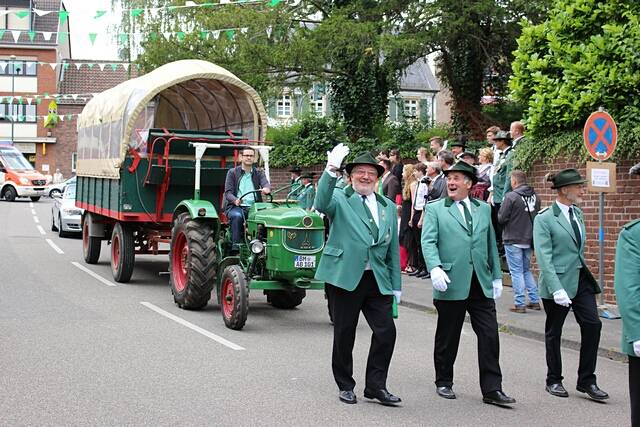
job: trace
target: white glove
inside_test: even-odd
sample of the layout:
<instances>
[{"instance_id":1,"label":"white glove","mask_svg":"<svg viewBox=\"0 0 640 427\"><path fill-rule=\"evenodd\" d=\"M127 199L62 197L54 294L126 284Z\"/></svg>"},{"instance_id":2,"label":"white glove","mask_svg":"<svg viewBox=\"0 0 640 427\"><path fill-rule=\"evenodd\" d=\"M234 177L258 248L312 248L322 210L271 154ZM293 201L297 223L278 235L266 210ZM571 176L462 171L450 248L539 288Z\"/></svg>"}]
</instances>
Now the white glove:
<instances>
[{"instance_id":1,"label":"white glove","mask_svg":"<svg viewBox=\"0 0 640 427\"><path fill-rule=\"evenodd\" d=\"M344 159L349 153L349 147L342 143L337 144L332 150L327 152L327 169L334 170L340 168L341 164Z\"/></svg>"},{"instance_id":2,"label":"white glove","mask_svg":"<svg viewBox=\"0 0 640 427\"><path fill-rule=\"evenodd\" d=\"M502 279L494 279L492 283L493 289L493 296L494 300L500 298L503 290L503 286Z\"/></svg>"},{"instance_id":3,"label":"white glove","mask_svg":"<svg viewBox=\"0 0 640 427\"><path fill-rule=\"evenodd\" d=\"M397 305L398 304L400 304L402 291L393 290L393 294L395 297Z\"/></svg>"},{"instance_id":4,"label":"white glove","mask_svg":"<svg viewBox=\"0 0 640 427\"><path fill-rule=\"evenodd\" d=\"M556 291L553 293L553 297L556 304L567 307L572 303L571 299L569 299L568 295L564 289L563 289Z\"/></svg>"},{"instance_id":5,"label":"white glove","mask_svg":"<svg viewBox=\"0 0 640 427\"><path fill-rule=\"evenodd\" d=\"M430 272L432 284L433 288L441 292L445 292L448 288L447 284L451 282L447 274L439 267L434 267Z\"/></svg>"},{"instance_id":6,"label":"white glove","mask_svg":"<svg viewBox=\"0 0 640 427\"><path fill-rule=\"evenodd\" d=\"M633 342L633 347L635 355L638 357L640 357L640 340Z\"/></svg>"}]
</instances>

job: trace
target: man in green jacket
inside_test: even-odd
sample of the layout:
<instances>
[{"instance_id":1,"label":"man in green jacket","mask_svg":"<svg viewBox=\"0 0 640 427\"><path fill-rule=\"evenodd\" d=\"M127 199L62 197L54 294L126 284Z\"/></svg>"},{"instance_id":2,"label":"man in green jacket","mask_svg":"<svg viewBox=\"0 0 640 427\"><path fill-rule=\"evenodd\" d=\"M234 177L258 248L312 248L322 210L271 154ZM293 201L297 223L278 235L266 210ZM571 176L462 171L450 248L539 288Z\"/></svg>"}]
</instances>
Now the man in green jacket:
<instances>
[{"instance_id":1,"label":"man in green jacket","mask_svg":"<svg viewBox=\"0 0 640 427\"><path fill-rule=\"evenodd\" d=\"M576 169L565 169L547 178L557 192L556 200L551 206L540 211L534 221L533 240L540 273L539 280L539 294L542 299L546 315L545 332L545 341L547 366L546 391L556 397L568 397L568 393L562 384L561 337L563 325L571 306L581 331L580 358L578 372L577 391L585 393L593 400L606 400L609 396L597 386L595 372L602 323L598 316L595 294L600 293L599 286L586 265L584 258L584 251L586 232L582 210L575 205L581 204L584 180Z\"/></svg>"},{"instance_id":2,"label":"man in green jacket","mask_svg":"<svg viewBox=\"0 0 640 427\"><path fill-rule=\"evenodd\" d=\"M628 355L629 367L629 386L631 409L631 427L640 427L640 224L640 218L625 225L620 233L616 247L614 286L618 305L622 319L622 350Z\"/></svg>"},{"instance_id":3,"label":"man in green jacket","mask_svg":"<svg viewBox=\"0 0 640 427\"><path fill-rule=\"evenodd\" d=\"M499 298L502 292L502 276L494 232L491 222L491 209L487 203L469 197L470 189L477 181L475 168L465 162L459 161L444 173L447 179L447 197L427 204L421 239L422 248L427 267L430 271L433 288L433 297L438 316L434 348L434 362L436 374L436 391L439 396L449 399L456 399L453 389L453 370L466 311L470 316L471 323L478 340L478 359L480 374L480 385L484 402L503 406L515 403L515 399L508 396L502 391L502 376L499 364L499 339L494 298Z\"/></svg>"},{"instance_id":4,"label":"man in green jacket","mask_svg":"<svg viewBox=\"0 0 640 427\"><path fill-rule=\"evenodd\" d=\"M395 343L396 331L392 315L393 297L399 302L401 295L401 285L396 207L394 203L375 192L377 181L383 169L369 153L360 154L352 162L345 165L344 170L351 178L351 185L343 190L335 189L336 177L335 172L349 152L348 147L339 143L328 155L327 167L319 181L315 203L315 208L329 217L331 221L329 236L317 269L315 278L327 283L326 289L334 324L332 366L334 377L340 391L339 398L342 402L352 404L357 402L354 387L352 354L359 315L361 310L373 332L367 365L364 396L386 405L394 405L402 401L391 393L386 388L387 375Z\"/></svg>"},{"instance_id":5,"label":"man in green jacket","mask_svg":"<svg viewBox=\"0 0 640 427\"><path fill-rule=\"evenodd\" d=\"M313 178L315 177L315 173L311 172L308 172L301 175L302 187L298 193L297 198L298 203L302 208L310 211L313 207L315 196L315 188L313 184Z\"/></svg>"},{"instance_id":6,"label":"man in green jacket","mask_svg":"<svg viewBox=\"0 0 640 427\"><path fill-rule=\"evenodd\" d=\"M488 200L492 207L492 224L496 233L497 244L500 255L504 255L504 248L502 240L502 227L498 220L498 213L502 203L506 194L512 190L510 178L513 167L511 139L510 133L505 131L498 131L493 140L496 149L499 153L498 158L493 169L493 173L491 181L492 183Z\"/></svg>"},{"instance_id":7,"label":"man in green jacket","mask_svg":"<svg viewBox=\"0 0 640 427\"><path fill-rule=\"evenodd\" d=\"M297 166L293 166L289 171L291 174L291 180L289 193L288 197L292 199L296 199L301 191L302 187L301 177L302 171L301 167Z\"/></svg>"}]
</instances>

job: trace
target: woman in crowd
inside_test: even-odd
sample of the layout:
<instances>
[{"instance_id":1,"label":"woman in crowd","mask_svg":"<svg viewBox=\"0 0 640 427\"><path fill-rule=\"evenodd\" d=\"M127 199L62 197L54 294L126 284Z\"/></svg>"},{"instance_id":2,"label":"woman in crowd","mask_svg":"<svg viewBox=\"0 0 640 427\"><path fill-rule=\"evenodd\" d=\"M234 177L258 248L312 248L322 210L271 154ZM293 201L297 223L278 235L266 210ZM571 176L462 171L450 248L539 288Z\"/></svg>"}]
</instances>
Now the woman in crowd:
<instances>
[{"instance_id":1,"label":"woman in crowd","mask_svg":"<svg viewBox=\"0 0 640 427\"><path fill-rule=\"evenodd\" d=\"M416 190L417 182L413 174L414 170L413 164L404 165L402 177L403 187L402 193L401 214L399 233L399 239L401 247L401 256L403 252L406 254L406 261L404 264L401 258L401 265L405 265L403 272L410 273L414 272L417 264L417 250L415 246L415 241L410 222L412 214L412 208Z\"/></svg>"},{"instance_id":2,"label":"woman in crowd","mask_svg":"<svg viewBox=\"0 0 640 427\"><path fill-rule=\"evenodd\" d=\"M493 173L493 151L489 146L484 148L480 149L478 158L480 163L477 167L478 179L478 183L473 186L472 189L471 196L475 198L481 199L486 201L489 193L489 189L492 185L491 180Z\"/></svg>"}]
</instances>

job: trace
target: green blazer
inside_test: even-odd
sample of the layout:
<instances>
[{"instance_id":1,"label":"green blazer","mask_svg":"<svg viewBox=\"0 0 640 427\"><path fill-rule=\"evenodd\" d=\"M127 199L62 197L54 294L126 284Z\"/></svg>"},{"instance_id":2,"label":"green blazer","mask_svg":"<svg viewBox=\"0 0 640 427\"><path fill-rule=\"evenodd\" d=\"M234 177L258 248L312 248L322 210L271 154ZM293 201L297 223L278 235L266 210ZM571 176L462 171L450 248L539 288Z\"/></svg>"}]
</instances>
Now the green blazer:
<instances>
[{"instance_id":1,"label":"green blazer","mask_svg":"<svg viewBox=\"0 0 640 427\"><path fill-rule=\"evenodd\" d=\"M292 199L296 199L299 195L302 190L303 185L302 187L301 178L299 177L291 181L291 186L289 191L289 195L288 197Z\"/></svg>"},{"instance_id":2,"label":"green blazer","mask_svg":"<svg viewBox=\"0 0 640 427\"><path fill-rule=\"evenodd\" d=\"M510 178L513 165L513 151L512 147L508 147L504 152L500 153L500 156L494 170L493 181L493 199L494 203L502 203L505 195L512 190Z\"/></svg>"},{"instance_id":3,"label":"green blazer","mask_svg":"<svg viewBox=\"0 0 640 427\"><path fill-rule=\"evenodd\" d=\"M329 216L331 220L330 233L316 272L315 278L352 292L357 286L364 272L367 262L369 262L381 293L385 295L392 295L394 290L401 290L398 229L396 205L388 199L377 194L379 221L379 230L378 237L374 242L370 223L360 196L350 185L343 190L335 188L336 179L324 172L319 181L315 201L315 209Z\"/></svg>"},{"instance_id":4,"label":"green blazer","mask_svg":"<svg viewBox=\"0 0 640 427\"><path fill-rule=\"evenodd\" d=\"M468 230L466 224L458 207L452 199L447 197L427 204L425 212L421 237L421 244L425 260L429 270L439 266L446 272L451 281L446 292L433 291L433 298L441 300L464 300L468 298L471 284L472 275L474 271L481 285L485 296L493 299L493 288L492 283L494 279L500 279L502 275L494 230L491 221L491 208L487 203L471 198L472 234Z\"/></svg>"},{"instance_id":5,"label":"green blazer","mask_svg":"<svg viewBox=\"0 0 640 427\"><path fill-rule=\"evenodd\" d=\"M541 298L552 299L554 292L563 289L567 292L569 298L574 298L577 292L580 268L584 271L595 293L600 293L600 288L587 266L584 259L584 250L585 238L581 238L581 246L579 247L571 225L562 212L559 206L554 202L551 206L541 210L534 220L533 236L536 258L540 272L539 279L539 293ZM582 231L582 236L587 236L582 211L574 205L577 221Z\"/></svg>"},{"instance_id":6,"label":"green blazer","mask_svg":"<svg viewBox=\"0 0 640 427\"><path fill-rule=\"evenodd\" d=\"M312 183L308 185L303 187L297 196L297 200L301 208L308 210L312 208L314 203L315 195L315 189Z\"/></svg>"},{"instance_id":7,"label":"green blazer","mask_svg":"<svg viewBox=\"0 0 640 427\"><path fill-rule=\"evenodd\" d=\"M622 319L622 351L634 357L633 342L640 340L640 226L636 225L640 222L640 218L625 225L619 236L616 247L615 268L614 285L618 306Z\"/></svg>"}]
</instances>

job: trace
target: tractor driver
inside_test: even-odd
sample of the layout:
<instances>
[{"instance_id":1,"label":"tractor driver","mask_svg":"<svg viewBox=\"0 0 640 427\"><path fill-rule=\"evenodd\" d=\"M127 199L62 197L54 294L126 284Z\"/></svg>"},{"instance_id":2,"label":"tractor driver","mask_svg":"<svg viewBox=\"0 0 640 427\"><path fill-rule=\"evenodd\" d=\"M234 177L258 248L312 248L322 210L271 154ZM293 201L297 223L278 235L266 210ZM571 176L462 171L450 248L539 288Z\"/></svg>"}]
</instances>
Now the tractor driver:
<instances>
[{"instance_id":1,"label":"tractor driver","mask_svg":"<svg viewBox=\"0 0 640 427\"><path fill-rule=\"evenodd\" d=\"M264 171L257 169L254 165L256 158L256 153L254 148L246 147L240 150L240 160L241 164L229 170L226 175L224 194L224 210L230 224L232 237L233 249L237 251L244 238L244 228L245 218L251 205L255 202L262 202L262 194L269 194L271 191L270 184L265 175ZM259 192L249 193L256 190L260 190ZM239 198L243 195L246 195L241 199Z\"/></svg>"}]
</instances>

